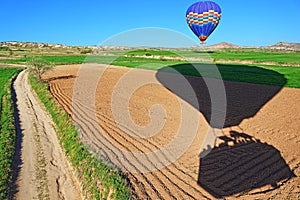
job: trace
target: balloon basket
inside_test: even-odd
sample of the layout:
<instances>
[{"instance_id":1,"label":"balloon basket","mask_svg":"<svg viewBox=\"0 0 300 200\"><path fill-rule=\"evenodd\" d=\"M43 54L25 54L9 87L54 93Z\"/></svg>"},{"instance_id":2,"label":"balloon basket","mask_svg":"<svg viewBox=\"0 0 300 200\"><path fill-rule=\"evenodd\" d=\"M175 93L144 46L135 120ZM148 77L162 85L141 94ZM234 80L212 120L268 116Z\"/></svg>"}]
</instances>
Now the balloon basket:
<instances>
[{"instance_id":1,"label":"balloon basket","mask_svg":"<svg viewBox=\"0 0 300 200\"><path fill-rule=\"evenodd\" d=\"M201 49L205 49L206 48L206 44L207 43L204 42L200 43L200 47Z\"/></svg>"}]
</instances>

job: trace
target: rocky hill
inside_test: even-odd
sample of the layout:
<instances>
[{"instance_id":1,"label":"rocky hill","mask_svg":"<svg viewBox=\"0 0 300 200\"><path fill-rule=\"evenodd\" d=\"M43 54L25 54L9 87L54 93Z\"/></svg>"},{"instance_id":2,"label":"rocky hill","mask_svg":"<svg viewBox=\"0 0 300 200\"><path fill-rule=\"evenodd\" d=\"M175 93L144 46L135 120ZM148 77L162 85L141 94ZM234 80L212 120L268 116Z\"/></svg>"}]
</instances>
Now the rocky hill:
<instances>
[{"instance_id":1,"label":"rocky hill","mask_svg":"<svg viewBox=\"0 0 300 200\"><path fill-rule=\"evenodd\" d=\"M233 44L225 42L221 42L221 43L209 46L207 46L207 48L211 49L215 49L230 48L240 48L240 46Z\"/></svg>"},{"instance_id":2,"label":"rocky hill","mask_svg":"<svg viewBox=\"0 0 300 200\"><path fill-rule=\"evenodd\" d=\"M220 42L222 43L214 44L216 45L207 46L207 48L212 49L216 49L233 48L248 48L265 49L275 50L292 51L300 51L300 43L296 43L280 42L277 43L269 46L264 47L248 46L240 46L233 44L225 42Z\"/></svg>"},{"instance_id":3,"label":"rocky hill","mask_svg":"<svg viewBox=\"0 0 300 200\"><path fill-rule=\"evenodd\" d=\"M280 50L295 51L300 51L300 43L290 43L284 42L281 42L277 43L273 45L268 46L268 48L273 49Z\"/></svg>"},{"instance_id":4,"label":"rocky hill","mask_svg":"<svg viewBox=\"0 0 300 200\"><path fill-rule=\"evenodd\" d=\"M62 48L64 49L71 48L71 47L61 44L51 44L45 43L29 42L20 42L13 41L9 42L0 42L0 46L14 47L23 48Z\"/></svg>"}]
</instances>

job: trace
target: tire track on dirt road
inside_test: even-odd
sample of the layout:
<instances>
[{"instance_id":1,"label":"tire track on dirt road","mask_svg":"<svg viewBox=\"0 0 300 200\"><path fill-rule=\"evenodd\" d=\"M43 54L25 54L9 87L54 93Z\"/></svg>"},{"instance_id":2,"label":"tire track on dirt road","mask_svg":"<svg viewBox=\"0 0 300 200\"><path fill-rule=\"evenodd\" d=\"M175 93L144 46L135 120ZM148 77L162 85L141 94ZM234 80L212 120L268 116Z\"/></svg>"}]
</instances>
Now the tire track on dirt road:
<instances>
[{"instance_id":1,"label":"tire track on dirt road","mask_svg":"<svg viewBox=\"0 0 300 200\"><path fill-rule=\"evenodd\" d=\"M79 183L73 174L74 172L71 166L65 157L60 145L53 127L53 123L50 116L45 111L34 94L32 93L31 88L28 82L28 72L25 70L19 74L14 83L13 88L16 94L16 100L15 104L17 108L19 117L20 124L17 124L19 136L22 137L22 143L20 149L19 148L21 159L20 157L21 163L19 164L20 171L15 183L16 189L15 199L83 199Z\"/></svg>"}]
</instances>

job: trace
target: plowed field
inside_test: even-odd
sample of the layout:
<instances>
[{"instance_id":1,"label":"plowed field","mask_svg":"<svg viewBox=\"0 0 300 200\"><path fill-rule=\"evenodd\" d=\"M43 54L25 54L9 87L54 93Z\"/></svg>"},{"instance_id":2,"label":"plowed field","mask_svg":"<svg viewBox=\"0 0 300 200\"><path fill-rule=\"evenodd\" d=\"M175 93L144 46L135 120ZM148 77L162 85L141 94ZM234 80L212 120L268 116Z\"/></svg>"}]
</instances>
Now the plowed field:
<instances>
[{"instance_id":1,"label":"plowed field","mask_svg":"<svg viewBox=\"0 0 300 200\"><path fill-rule=\"evenodd\" d=\"M177 86L170 86L166 80L174 75L162 74L158 72L100 65L71 65L67 66L59 66L43 77L49 82L52 94L74 121L80 131L83 140L91 150L98 153L99 157L104 158L115 165L126 174L138 198L143 199L210 199L221 198L232 199L238 197L242 199L267 199L271 197L278 199L300 199L300 150L300 105L300 90L288 88L225 81L227 108L225 122L222 129L213 123L209 123L211 115L209 98L205 97L208 93L204 90L205 84L202 78L196 77L186 77L192 86L196 95L198 107L189 98L192 94ZM165 151L160 151L171 142L176 143ZM209 154L201 158L199 154L204 151ZM224 111L219 109L216 113L221 116ZM213 135L221 136L215 141ZM203 143L207 149L202 149ZM212 139L207 141L207 136Z\"/></svg>"}]
</instances>

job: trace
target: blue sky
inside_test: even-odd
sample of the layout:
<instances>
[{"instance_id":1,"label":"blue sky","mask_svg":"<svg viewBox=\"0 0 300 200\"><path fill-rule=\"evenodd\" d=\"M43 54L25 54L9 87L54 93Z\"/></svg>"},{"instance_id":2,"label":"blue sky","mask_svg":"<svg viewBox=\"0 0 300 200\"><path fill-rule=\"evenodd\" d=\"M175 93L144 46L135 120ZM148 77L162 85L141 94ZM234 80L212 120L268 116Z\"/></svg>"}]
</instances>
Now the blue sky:
<instances>
[{"instance_id":1,"label":"blue sky","mask_svg":"<svg viewBox=\"0 0 300 200\"><path fill-rule=\"evenodd\" d=\"M0 41L29 41L51 43L58 43L70 45L98 45L108 38L121 32L137 28L150 27L154 27L165 28L177 31L184 34L198 42L198 40L190 30L185 21L185 12L190 5L197 1L193 0L178 1L172 0L153 0L149 1L137 0L124 0L120 1L98 0L74 1L68 0L50 0L46 1L38 0L0 0ZM300 17L299 12L300 4L300 0L287 0L283 1L271 0L253 0L249 1L235 0L214 0L222 7L223 15L220 24L207 41L209 45L225 41L240 45L252 45L261 46L273 44L280 41L295 42L300 42Z\"/></svg>"}]
</instances>

